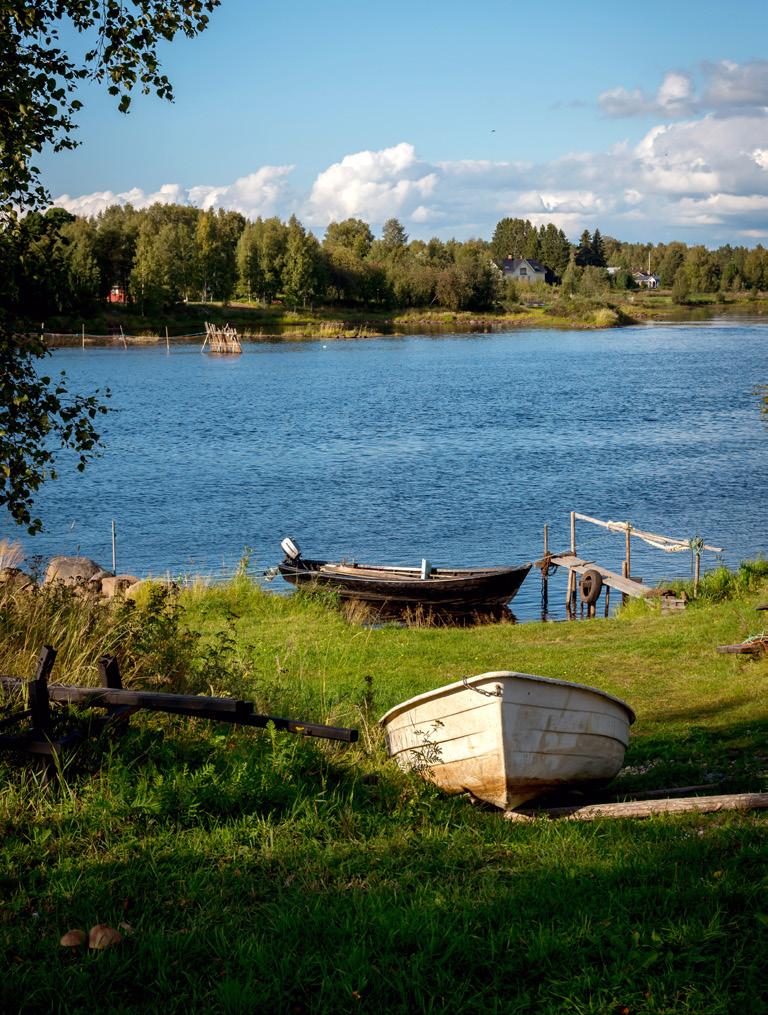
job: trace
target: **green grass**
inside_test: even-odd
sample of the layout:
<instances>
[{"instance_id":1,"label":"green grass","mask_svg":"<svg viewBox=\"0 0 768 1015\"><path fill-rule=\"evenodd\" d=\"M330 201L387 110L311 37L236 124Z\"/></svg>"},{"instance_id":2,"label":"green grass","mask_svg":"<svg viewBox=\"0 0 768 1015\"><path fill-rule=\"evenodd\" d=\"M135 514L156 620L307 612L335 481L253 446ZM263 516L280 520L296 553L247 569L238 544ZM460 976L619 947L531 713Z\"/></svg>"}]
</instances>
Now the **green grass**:
<instances>
[{"instance_id":1,"label":"green grass","mask_svg":"<svg viewBox=\"0 0 768 1015\"><path fill-rule=\"evenodd\" d=\"M695 815L628 821L512 823L399 772L385 756L375 719L396 701L467 674L505 667L594 684L629 701L638 716L617 793L702 783L722 792L765 791L768 765L768 659L717 655L715 646L740 640L763 626L754 606L768 591L760 574L715 604L704 599L678 616L634 606L615 619L566 624L490 625L473 629L350 626L331 600L265 595L241 577L218 589L188 588L176 602L157 591L136 608L107 609L60 593L0 603L0 672L28 673L39 645L50 640L61 648L55 674L95 683L95 659L105 648L118 654L128 684L249 696L265 712L360 727L361 740L351 747L164 716L138 716L121 739L91 745L68 763L61 784L48 787L13 758L0 759L0 942L5 960L0 992L2 1011L312 1012L687 1013L763 1013L768 985L764 962L768 933L766 818L763 813ZM115 950L73 954L57 945L64 930L125 921L133 930Z\"/></svg>"}]
</instances>

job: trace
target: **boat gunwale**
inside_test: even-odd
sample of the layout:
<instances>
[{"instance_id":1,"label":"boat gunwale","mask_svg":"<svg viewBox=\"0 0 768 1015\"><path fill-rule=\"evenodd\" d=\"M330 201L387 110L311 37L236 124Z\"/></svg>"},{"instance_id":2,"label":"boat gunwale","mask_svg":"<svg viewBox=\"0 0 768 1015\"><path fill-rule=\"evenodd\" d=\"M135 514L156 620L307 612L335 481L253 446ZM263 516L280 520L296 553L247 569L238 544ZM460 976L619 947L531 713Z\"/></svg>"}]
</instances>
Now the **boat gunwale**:
<instances>
[{"instance_id":1,"label":"boat gunwale","mask_svg":"<svg viewBox=\"0 0 768 1015\"><path fill-rule=\"evenodd\" d=\"M467 687L471 688L476 683L488 680L497 680L501 678L519 678L536 683L562 686L591 692L624 708L629 716L629 726L636 721L636 713L626 702L614 695L593 686L570 681L514 671L488 671L488 672L471 676L415 696L392 707L378 721L383 728L397 716L417 705L445 696L449 693ZM501 705L503 698L497 696L496 701Z\"/></svg>"}]
</instances>

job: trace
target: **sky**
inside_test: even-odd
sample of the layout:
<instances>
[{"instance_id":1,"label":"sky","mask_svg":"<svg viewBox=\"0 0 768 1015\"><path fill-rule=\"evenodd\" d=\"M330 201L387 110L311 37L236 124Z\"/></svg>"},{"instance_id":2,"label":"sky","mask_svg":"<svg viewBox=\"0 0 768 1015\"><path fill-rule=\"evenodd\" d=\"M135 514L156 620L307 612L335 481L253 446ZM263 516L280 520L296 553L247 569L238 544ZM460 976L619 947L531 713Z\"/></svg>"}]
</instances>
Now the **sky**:
<instances>
[{"instance_id":1,"label":"sky","mask_svg":"<svg viewBox=\"0 0 768 1015\"><path fill-rule=\"evenodd\" d=\"M73 152L44 153L38 163L55 204L91 216L111 204L131 202L137 208L159 201L238 210L248 217L295 214L320 236L329 222L359 216L378 231L386 218L398 217L412 238L491 237L495 224L505 216L528 218L536 224L554 222L574 241L586 227L627 241L768 244L768 2L743 0L736 6L710 0L624 4L599 0L520 5L496 0L393 0L373 6L344 0L325 1L223 0L203 35L162 46L160 59L176 90L174 104L138 94L127 117L95 84L81 90L86 108L78 115L80 147Z\"/></svg>"}]
</instances>

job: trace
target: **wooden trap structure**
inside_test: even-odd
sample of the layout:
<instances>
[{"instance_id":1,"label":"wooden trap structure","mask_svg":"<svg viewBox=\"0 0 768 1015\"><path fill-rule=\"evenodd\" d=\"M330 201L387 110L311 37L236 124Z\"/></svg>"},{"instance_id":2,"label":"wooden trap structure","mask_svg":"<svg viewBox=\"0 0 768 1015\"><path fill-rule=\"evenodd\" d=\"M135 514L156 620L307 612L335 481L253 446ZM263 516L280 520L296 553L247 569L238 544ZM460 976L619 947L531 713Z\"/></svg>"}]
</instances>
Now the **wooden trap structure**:
<instances>
[{"instance_id":1,"label":"wooden trap structure","mask_svg":"<svg viewBox=\"0 0 768 1015\"><path fill-rule=\"evenodd\" d=\"M0 677L0 691L16 710L4 716L0 713L0 749L28 755L39 762L49 777L59 771L62 755L88 738L109 729L119 732L127 727L131 716L141 710L160 712L260 728L272 727L283 732L349 743L358 741L358 729L331 726L257 713L252 702L232 698L161 693L123 688L117 660L112 656L103 656L98 661L100 687L91 687L48 683L56 656L56 650L47 645L40 651L34 676L28 680L11 677ZM68 713L69 706L85 709L104 709L105 715L89 722L74 720ZM8 734L2 731L17 726L15 733ZM53 703L61 707L55 710L51 707ZM26 728L17 729L28 721Z\"/></svg>"},{"instance_id":2,"label":"wooden trap structure","mask_svg":"<svg viewBox=\"0 0 768 1015\"><path fill-rule=\"evenodd\" d=\"M211 353L220 354L240 354L242 350L241 342L236 329L228 324L222 327L205 322L206 335L201 350L205 352L206 346Z\"/></svg>"},{"instance_id":3,"label":"wooden trap structure","mask_svg":"<svg viewBox=\"0 0 768 1015\"><path fill-rule=\"evenodd\" d=\"M605 616L609 615L611 589L620 593L624 602L627 597L642 598L660 597L663 611L670 612L685 609L685 600L677 597L674 592L656 589L643 583L642 579L631 574L631 539L636 538L657 549L670 553L689 551L695 555L694 574L694 590L698 590L701 571L701 551L723 553L723 548L707 545L701 538L685 539L660 535L634 527L630 522L604 521L572 510L570 514L570 550L555 554L549 552L548 525L544 526L544 556L534 564L542 572L542 614L546 614L548 603L548 578L560 567L567 569L566 613L569 619L576 616L578 591L582 613L586 605L587 617L595 616L600 593L605 589L604 604ZM625 535L625 556L620 574L578 555L576 544L576 519Z\"/></svg>"}]
</instances>

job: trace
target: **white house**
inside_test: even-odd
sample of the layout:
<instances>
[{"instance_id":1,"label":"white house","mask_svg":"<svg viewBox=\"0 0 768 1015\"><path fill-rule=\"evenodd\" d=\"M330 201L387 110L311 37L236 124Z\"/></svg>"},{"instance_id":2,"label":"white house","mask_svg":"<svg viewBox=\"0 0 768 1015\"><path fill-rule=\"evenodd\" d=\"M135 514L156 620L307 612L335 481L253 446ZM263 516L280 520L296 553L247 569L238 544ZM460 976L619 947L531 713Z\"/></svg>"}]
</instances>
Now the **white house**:
<instances>
[{"instance_id":1,"label":"white house","mask_svg":"<svg viewBox=\"0 0 768 1015\"><path fill-rule=\"evenodd\" d=\"M502 270L505 278L512 278L517 282L531 283L546 280L547 268L535 259L515 258L509 256L502 262Z\"/></svg>"},{"instance_id":2,"label":"white house","mask_svg":"<svg viewBox=\"0 0 768 1015\"><path fill-rule=\"evenodd\" d=\"M660 281L659 277L649 272L637 271L633 273L633 279L636 285L650 289L658 288Z\"/></svg>"}]
</instances>

